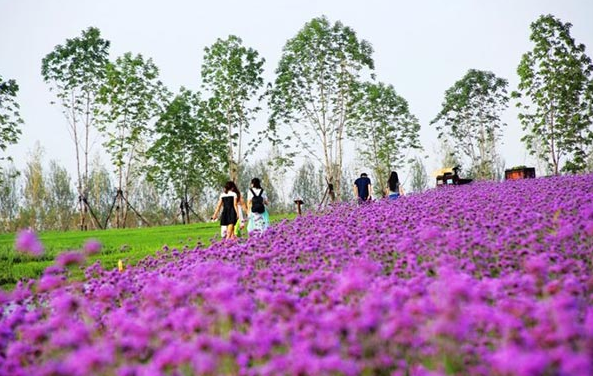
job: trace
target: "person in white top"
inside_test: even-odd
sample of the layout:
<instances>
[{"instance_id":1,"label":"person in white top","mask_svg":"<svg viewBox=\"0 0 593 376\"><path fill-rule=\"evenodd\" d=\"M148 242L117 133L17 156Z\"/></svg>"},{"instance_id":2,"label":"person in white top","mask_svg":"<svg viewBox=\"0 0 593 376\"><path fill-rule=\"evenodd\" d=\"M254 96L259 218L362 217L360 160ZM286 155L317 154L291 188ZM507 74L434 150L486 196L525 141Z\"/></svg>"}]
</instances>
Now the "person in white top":
<instances>
[{"instance_id":1,"label":"person in white top","mask_svg":"<svg viewBox=\"0 0 593 376\"><path fill-rule=\"evenodd\" d=\"M247 202L249 217L248 226L247 224L248 233L251 234L255 231L260 232L264 231L269 225L269 214L267 207L269 204L268 196L261 186L261 181L257 178L253 178L251 181L251 186L248 195L248 202Z\"/></svg>"}]
</instances>

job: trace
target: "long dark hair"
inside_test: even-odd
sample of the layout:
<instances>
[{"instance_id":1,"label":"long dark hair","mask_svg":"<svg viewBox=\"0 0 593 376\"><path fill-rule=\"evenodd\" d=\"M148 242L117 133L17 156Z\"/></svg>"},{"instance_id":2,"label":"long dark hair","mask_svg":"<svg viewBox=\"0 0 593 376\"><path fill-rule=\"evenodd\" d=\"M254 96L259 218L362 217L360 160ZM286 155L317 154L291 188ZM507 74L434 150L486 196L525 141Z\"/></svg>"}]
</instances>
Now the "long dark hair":
<instances>
[{"instance_id":1,"label":"long dark hair","mask_svg":"<svg viewBox=\"0 0 593 376\"><path fill-rule=\"evenodd\" d=\"M231 190L236 193L237 197L237 201L240 201L241 197L241 193L235 183L233 182Z\"/></svg>"},{"instance_id":2,"label":"long dark hair","mask_svg":"<svg viewBox=\"0 0 593 376\"><path fill-rule=\"evenodd\" d=\"M251 184L252 184L254 188L258 189L262 189L261 187L261 183L259 178L254 178L251 180Z\"/></svg>"},{"instance_id":3,"label":"long dark hair","mask_svg":"<svg viewBox=\"0 0 593 376\"><path fill-rule=\"evenodd\" d=\"M224 187L224 192L227 193L233 190L233 187L236 187L234 182L232 181L227 181Z\"/></svg>"},{"instance_id":4,"label":"long dark hair","mask_svg":"<svg viewBox=\"0 0 593 376\"><path fill-rule=\"evenodd\" d=\"M389 188L391 192L398 192L399 186L400 184L397 172L393 171L392 171L388 180L388 182Z\"/></svg>"}]
</instances>

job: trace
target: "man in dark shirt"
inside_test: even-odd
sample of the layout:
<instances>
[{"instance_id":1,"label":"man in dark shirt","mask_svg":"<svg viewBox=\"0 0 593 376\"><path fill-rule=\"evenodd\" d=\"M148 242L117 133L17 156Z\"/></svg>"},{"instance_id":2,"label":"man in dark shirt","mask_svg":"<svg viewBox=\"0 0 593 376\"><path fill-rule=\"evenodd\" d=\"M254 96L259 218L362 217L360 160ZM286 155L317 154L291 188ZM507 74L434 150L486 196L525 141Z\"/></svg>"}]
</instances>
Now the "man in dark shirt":
<instances>
[{"instance_id":1,"label":"man in dark shirt","mask_svg":"<svg viewBox=\"0 0 593 376\"><path fill-rule=\"evenodd\" d=\"M360 177L354 181L354 191L355 195L359 202L363 202L371 200L372 190L371 180L368 177L366 173L362 173Z\"/></svg>"}]
</instances>

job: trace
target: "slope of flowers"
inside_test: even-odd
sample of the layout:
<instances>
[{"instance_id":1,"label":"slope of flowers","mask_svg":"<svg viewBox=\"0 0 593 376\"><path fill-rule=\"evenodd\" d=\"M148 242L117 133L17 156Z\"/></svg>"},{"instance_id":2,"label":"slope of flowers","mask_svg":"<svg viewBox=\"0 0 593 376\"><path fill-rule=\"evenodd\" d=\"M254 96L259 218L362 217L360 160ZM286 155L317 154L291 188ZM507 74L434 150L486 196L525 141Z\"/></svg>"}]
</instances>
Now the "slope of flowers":
<instances>
[{"instance_id":1,"label":"slope of flowers","mask_svg":"<svg viewBox=\"0 0 593 376\"><path fill-rule=\"evenodd\" d=\"M64 283L67 264L80 262L76 257L66 255L39 280L19 285L13 292L0 295L3 308L0 323L0 375L351 375L593 375L593 175L479 184L439 189L389 202L383 201L363 206L339 205L323 215L308 215L277 225L258 238L232 243L217 243L207 249L167 250L123 272L102 270L98 264L87 269L88 280L83 283Z\"/></svg>"}]
</instances>

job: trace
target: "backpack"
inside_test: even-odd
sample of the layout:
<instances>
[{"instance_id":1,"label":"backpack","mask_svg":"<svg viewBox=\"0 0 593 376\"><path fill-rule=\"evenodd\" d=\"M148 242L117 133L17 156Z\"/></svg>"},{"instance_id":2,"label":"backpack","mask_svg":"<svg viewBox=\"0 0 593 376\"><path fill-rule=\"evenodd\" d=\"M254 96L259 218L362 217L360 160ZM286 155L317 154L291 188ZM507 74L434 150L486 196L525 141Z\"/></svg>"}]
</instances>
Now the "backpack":
<instances>
[{"instance_id":1,"label":"backpack","mask_svg":"<svg viewBox=\"0 0 593 376\"><path fill-rule=\"evenodd\" d=\"M251 190L250 188L251 193L253 194L251 210L254 213L264 213L265 211L264 201L262 196L263 192L262 188L259 194L260 195L256 195L252 188Z\"/></svg>"}]
</instances>

